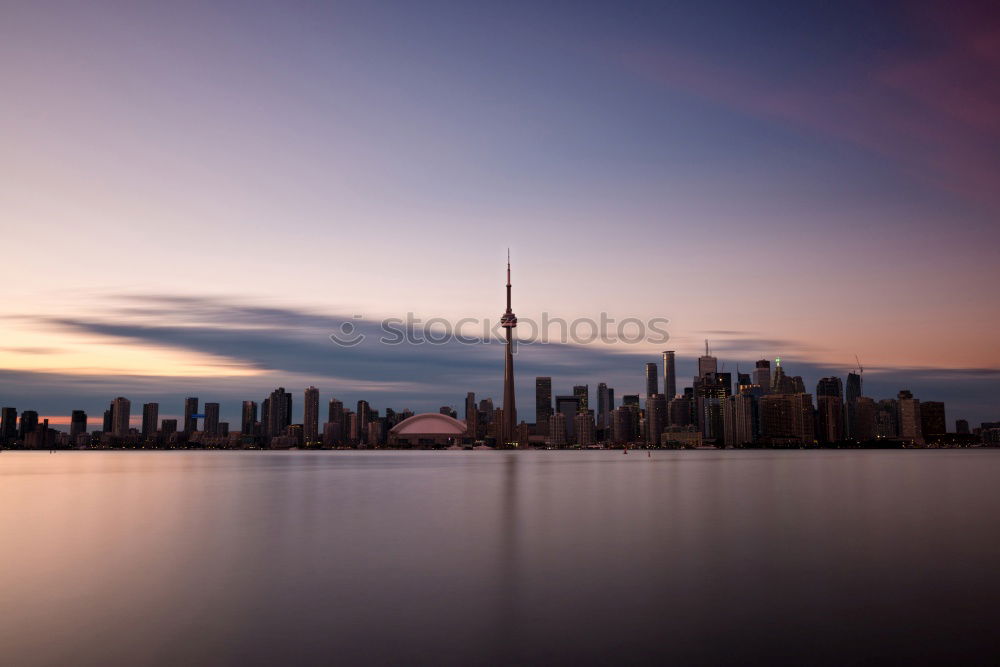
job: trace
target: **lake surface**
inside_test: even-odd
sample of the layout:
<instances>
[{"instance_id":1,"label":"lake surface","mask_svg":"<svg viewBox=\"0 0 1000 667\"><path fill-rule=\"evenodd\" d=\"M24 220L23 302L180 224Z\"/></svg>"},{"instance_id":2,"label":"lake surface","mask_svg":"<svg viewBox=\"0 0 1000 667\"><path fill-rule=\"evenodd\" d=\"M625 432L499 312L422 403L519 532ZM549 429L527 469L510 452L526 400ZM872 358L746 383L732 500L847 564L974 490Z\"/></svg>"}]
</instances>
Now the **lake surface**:
<instances>
[{"instance_id":1,"label":"lake surface","mask_svg":"<svg viewBox=\"0 0 1000 667\"><path fill-rule=\"evenodd\" d=\"M4 452L0 457L0 660L4 665L553 664L629 664L993 662L1000 646L1000 451L765 451L601 452Z\"/></svg>"}]
</instances>

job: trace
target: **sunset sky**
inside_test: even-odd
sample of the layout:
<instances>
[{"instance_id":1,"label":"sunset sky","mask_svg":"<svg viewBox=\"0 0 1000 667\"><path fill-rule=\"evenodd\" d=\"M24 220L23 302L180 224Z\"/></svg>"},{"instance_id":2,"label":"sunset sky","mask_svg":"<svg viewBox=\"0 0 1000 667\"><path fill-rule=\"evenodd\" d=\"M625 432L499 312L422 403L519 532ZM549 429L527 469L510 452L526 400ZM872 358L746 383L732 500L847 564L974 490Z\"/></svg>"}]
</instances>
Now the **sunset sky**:
<instances>
[{"instance_id":1,"label":"sunset sky","mask_svg":"<svg viewBox=\"0 0 1000 667\"><path fill-rule=\"evenodd\" d=\"M503 309L504 262L509 245L514 265L514 311L522 318L668 317L671 340L666 346L523 346L516 361L522 417L533 418L533 375L553 375L556 393L606 380L620 395L642 391L642 366L662 349L677 349L681 376L688 377L707 337L728 371L777 356L812 389L821 375L845 375L861 357L867 394L884 399L907 387L923 400L946 400L949 419L1000 420L1000 21L991 3L767 2L640 3L94 2L6 2L0 12L0 222L4 251L0 403L56 417L82 407L95 419L114 396L161 401L161 416L177 414L187 394L223 403L223 417L238 422L238 404L282 384L297 396L309 383L349 403L365 397L378 409L458 407L467 391L500 399L502 356L499 346L335 347L327 338L345 317L368 327L385 317L497 318Z\"/></svg>"}]
</instances>

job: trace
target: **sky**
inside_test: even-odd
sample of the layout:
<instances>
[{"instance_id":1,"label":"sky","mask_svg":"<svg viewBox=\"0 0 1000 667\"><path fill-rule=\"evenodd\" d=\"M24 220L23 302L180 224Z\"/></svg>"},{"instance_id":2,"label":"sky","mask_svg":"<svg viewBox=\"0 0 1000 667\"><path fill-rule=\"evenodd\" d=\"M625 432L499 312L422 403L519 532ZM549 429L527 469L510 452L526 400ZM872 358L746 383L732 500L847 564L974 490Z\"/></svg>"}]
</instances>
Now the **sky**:
<instances>
[{"instance_id":1,"label":"sky","mask_svg":"<svg viewBox=\"0 0 1000 667\"><path fill-rule=\"evenodd\" d=\"M259 400L279 385L298 395L310 383L350 404L365 397L377 408L428 410L461 404L467 391L500 399L503 349L497 345L335 346L328 337L345 319L371 331L386 317L497 318L504 308L504 263L510 247L518 317L668 319L669 343L520 346L516 363L521 417L533 418L533 375L552 375L556 394L605 381L621 394L642 392L643 364L675 348L681 377L690 376L707 337L727 371L777 357L812 388L818 378L864 365L866 394L883 399L906 387L925 400L945 400L949 419L1000 420L1000 243L1000 16L989 3L853 2L537 3L95 2L6 2L0 10L0 223L4 252L0 402L60 419L77 407L97 416L114 396L161 401L161 415L179 414L184 395L222 402L223 417L238 422L240 399Z\"/></svg>"}]
</instances>

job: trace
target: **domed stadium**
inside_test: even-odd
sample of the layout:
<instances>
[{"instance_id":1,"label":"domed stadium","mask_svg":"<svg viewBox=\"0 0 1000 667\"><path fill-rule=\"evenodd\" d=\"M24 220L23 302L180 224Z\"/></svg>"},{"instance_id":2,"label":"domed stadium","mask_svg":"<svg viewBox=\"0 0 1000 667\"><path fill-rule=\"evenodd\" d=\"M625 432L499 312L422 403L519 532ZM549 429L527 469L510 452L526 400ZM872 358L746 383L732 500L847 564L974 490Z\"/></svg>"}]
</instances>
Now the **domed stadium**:
<instances>
[{"instance_id":1,"label":"domed stadium","mask_svg":"<svg viewBox=\"0 0 1000 667\"><path fill-rule=\"evenodd\" d=\"M467 430L465 422L440 413L423 413L415 415L404 420L392 428L389 433L389 445L397 447L445 447L456 444L460 444L466 436Z\"/></svg>"}]
</instances>

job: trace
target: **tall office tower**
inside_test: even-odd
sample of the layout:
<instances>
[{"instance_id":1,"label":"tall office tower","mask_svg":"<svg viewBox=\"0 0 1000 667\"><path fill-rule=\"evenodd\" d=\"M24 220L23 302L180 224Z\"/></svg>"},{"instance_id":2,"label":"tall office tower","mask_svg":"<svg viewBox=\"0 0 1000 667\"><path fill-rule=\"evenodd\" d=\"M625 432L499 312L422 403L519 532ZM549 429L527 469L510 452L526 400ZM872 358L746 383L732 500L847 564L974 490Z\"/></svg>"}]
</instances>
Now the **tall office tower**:
<instances>
[{"instance_id":1,"label":"tall office tower","mask_svg":"<svg viewBox=\"0 0 1000 667\"><path fill-rule=\"evenodd\" d=\"M357 403L358 435L359 439L363 442L367 441L368 425L372 419L372 412L369 403L365 400L359 400Z\"/></svg>"},{"instance_id":2,"label":"tall office tower","mask_svg":"<svg viewBox=\"0 0 1000 667\"><path fill-rule=\"evenodd\" d=\"M158 415L159 405L157 402L152 402L143 404L142 435L145 440L151 438L156 435L159 419Z\"/></svg>"},{"instance_id":3,"label":"tall office tower","mask_svg":"<svg viewBox=\"0 0 1000 667\"><path fill-rule=\"evenodd\" d=\"M668 426L686 426L691 424L691 399L683 396L670 400L667 407L668 411L667 422Z\"/></svg>"},{"instance_id":4,"label":"tall office tower","mask_svg":"<svg viewBox=\"0 0 1000 667\"><path fill-rule=\"evenodd\" d=\"M576 435L576 442L582 449L595 444L594 425L593 410L581 410L574 416L574 431Z\"/></svg>"},{"instance_id":5,"label":"tall office tower","mask_svg":"<svg viewBox=\"0 0 1000 667\"><path fill-rule=\"evenodd\" d=\"M105 412L104 410L102 426L102 433L111 434L113 431L113 419L114 413L113 402Z\"/></svg>"},{"instance_id":6,"label":"tall office tower","mask_svg":"<svg viewBox=\"0 0 1000 667\"><path fill-rule=\"evenodd\" d=\"M328 406L328 423L337 423L344 424L344 409L342 401L335 398L329 401Z\"/></svg>"},{"instance_id":7,"label":"tall office tower","mask_svg":"<svg viewBox=\"0 0 1000 667\"><path fill-rule=\"evenodd\" d=\"M274 437L284 435L286 427L290 422L290 415L286 414L288 403L285 398L286 393L283 387L278 387L264 400L265 405L261 420L265 422L266 428L263 433L266 437Z\"/></svg>"},{"instance_id":8,"label":"tall office tower","mask_svg":"<svg viewBox=\"0 0 1000 667\"><path fill-rule=\"evenodd\" d=\"M760 397L758 403L761 437L762 441L772 446L801 446L815 442L815 421L811 394L771 394Z\"/></svg>"},{"instance_id":9,"label":"tall office tower","mask_svg":"<svg viewBox=\"0 0 1000 667\"><path fill-rule=\"evenodd\" d=\"M609 414L616 407L615 400L615 392L614 388L608 387L608 404L609 408L608 410ZM609 421L609 427L610 425L610 419Z\"/></svg>"},{"instance_id":10,"label":"tall office tower","mask_svg":"<svg viewBox=\"0 0 1000 667\"><path fill-rule=\"evenodd\" d=\"M737 371L737 387L736 392L748 392L752 390L753 384L751 374Z\"/></svg>"},{"instance_id":11,"label":"tall office tower","mask_svg":"<svg viewBox=\"0 0 1000 667\"><path fill-rule=\"evenodd\" d=\"M964 419L957 419L956 422L956 434L968 435L970 433L969 422Z\"/></svg>"},{"instance_id":12,"label":"tall office tower","mask_svg":"<svg viewBox=\"0 0 1000 667\"><path fill-rule=\"evenodd\" d=\"M722 405L723 419L723 441L726 447L740 447L754 442L757 430L756 419L756 402L753 396L746 392L726 398Z\"/></svg>"},{"instance_id":13,"label":"tall office tower","mask_svg":"<svg viewBox=\"0 0 1000 667\"><path fill-rule=\"evenodd\" d=\"M178 424L177 419L162 419L160 429L162 435L167 438L177 432Z\"/></svg>"},{"instance_id":14,"label":"tall office tower","mask_svg":"<svg viewBox=\"0 0 1000 667\"><path fill-rule=\"evenodd\" d=\"M639 411L640 407L639 394L633 395L624 395L623 398L622 405L626 407L632 408L635 412Z\"/></svg>"},{"instance_id":15,"label":"tall office tower","mask_svg":"<svg viewBox=\"0 0 1000 667\"><path fill-rule=\"evenodd\" d=\"M185 399L184 408L184 432L189 435L198 430L197 418L192 415L198 414L199 399L196 397L189 397Z\"/></svg>"},{"instance_id":16,"label":"tall office tower","mask_svg":"<svg viewBox=\"0 0 1000 667\"><path fill-rule=\"evenodd\" d=\"M590 409L589 402L589 385L577 385L573 387L573 395L579 398L580 403L579 410L584 411Z\"/></svg>"},{"instance_id":17,"label":"tall office tower","mask_svg":"<svg viewBox=\"0 0 1000 667\"><path fill-rule=\"evenodd\" d=\"M804 388L799 386L802 382L801 378L798 378L798 382L792 377L786 375L782 366L780 357L776 361L775 369L770 390L773 393L788 394L801 393L805 393Z\"/></svg>"},{"instance_id":18,"label":"tall office tower","mask_svg":"<svg viewBox=\"0 0 1000 667\"><path fill-rule=\"evenodd\" d=\"M675 351L662 351L663 363L663 394L668 402L674 398L677 392L676 384Z\"/></svg>"},{"instance_id":19,"label":"tall office tower","mask_svg":"<svg viewBox=\"0 0 1000 667\"><path fill-rule=\"evenodd\" d=\"M545 442L550 446L555 447L565 447L568 441L567 436L567 419L565 414L557 412L549 416L548 435Z\"/></svg>"},{"instance_id":20,"label":"tall office tower","mask_svg":"<svg viewBox=\"0 0 1000 667\"><path fill-rule=\"evenodd\" d=\"M473 439L477 438L478 428L478 409L474 392L468 392L466 397L464 409L464 416L466 427L466 437Z\"/></svg>"},{"instance_id":21,"label":"tall office tower","mask_svg":"<svg viewBox=\"0 0 1000 667\"><path fill-rule=\"evenodd\" d=\"M898 419L898 408L896 399L883 399L878 402L876 407L875 424L875 436L881 438L895 438L899 436Z\"/></svg>"},{"instance_id":22,"label":"tall office tower","mask_svg":"<svg viewBox=\"0 0 1000 667\"><path fill-rule=\"evenodd\" d=\"M944 402L930 401L920 402L921 431L924 436L935 435L941 435L947 433L945 410Z\"/></svg>"},{"instance_id":23,"label":"tall office tower","mask_svg":"<svg viewBox=\"0 0 1000 667\"><path fill-rule=\"evenodd\" d=\"M717 358L711 355L708 342L706 339L705 344L705 355L698 358L698 378L704 377L710 373L718 373L718 363Z\"/></svg>"},{"instance_id":24,"label":"tall office tower","mask_svg":"<svg viewBox=\"0 0 1000 667\"><path fill-rule=\"evenodd\" d=\"M613 408L609 400L610 397L609 390L606 383L602 382L598 384L597 393L597 427L603 434L610 426L610 413Z\"/></svg>"},{"instance_id":25,"label":"tall office tower","mask_svg":"<svg viewBox=\"0 0 1000 667\"><path fill-rule=\"evenodd\" d=\"M845 401L849 403L862 395L862 384L860 375L849 371L847 378Z\"/></svg>"},{"instance_id":26,"label":"tall office tower","mask_svg":"<svg viewBox=\"0 0 1000 667\"><path fill-rule=\"evenodd\" d=\"M536 420L536 430L538 434L543 436L548 434L549 418L553 414L552 399L552 378L545 376L539 376L535 378L535 398Z\"/></svg>"},{"instance_id":27,"label":"tall office tower","mask_svg":"<svg viewBox=\"0 0 1000 667\"><path fill-rule=\"evenodd\" d=\"M843 384L841 378L833 376L820 379L817 385L816 394L817 398L824 396L831 396L843 399Z\"/></svg>"},{"instance_id":28,"label":"tall office tower","mask_svg":"<svg viewBox=\"0 0 1000 667\"><path fill-rule=\"evenodd\" d=\"M33 433L38 429L39 421L37 412L32 410L26 410L21 412L18 434L18 439L24 441L28 435Z\"/></svg>"},{"instance_id":29,"label":"tall office tower","mask_svg":"<svg viewBox=\"0 0 1000 667\"><path fill-rule=\"evenodd\" d=\"M757 385L765 392L770 392L771 380L770 361L766 359L756 361L752 379L754 384Z\"/></svg>"},{"instance_id":30,"label":"tall office tower","mask_svg":"<svg viewBox=\"0 0 1000 667\"><path fill-rule=\"evenodd\" d=\"M219 403L211 402L204 403L204 415L203 432L209 436L216 436L219 434L220 412L220 407Z\"/></svg>"},{"instance_id":31,"label":"tall office tower","mask_svg":"<svg viewBox=\"0 0 1000 667\"><path fill-rule=\"evenodd\" d=\"M875 401L867 397L860 396L854 401L853 408L849 415L851 420L847 422L849 430L848 436L860 442L865 442L873 439L875 435L876 414L877 410Z\"/></svg>"},{"instance_id":32,"label":"tall office tower","mask_svg":"<svg viewBox=\"0 0 1000 667\"><path fill-rule=\"evenodd\" d=\"M257 435L257 410L258 406L255 401L247 400L242 402L241 415L241 434L246 437L251 437Z\"/></svg>"},{"instance_id":33,"label":"tall office tower","mask_svg":"<svg viewBox=\"0 0 1000 667\"><path fill-rule=\"evenodd\" d=\"M85 411L79 410L73 410L71 414L70 437L74 442L79 435L86 433L87 429L87 415Z\"/></svg>"},{"instance_id":34,"label":"tall office tower","mask_svg":"<svg viewBox=\"0 0 1000 667\"><path fill-rule=\"evenodd\" d=\"M513 331L517 324L517 319L511 308L511 290L509 249L508 251L506 293L506 309L501 318L501 325L504 329L506 337L505 356L503 414L504 420L502 424L500 441L504 444L511 442L515 439L516 413L515 386L513 360Z\"/></svg>"},{"instance_id":35,"label":"tall office tower","mask_svg":"<svg viewBox=\"0 0 1000 667\"><path fill-rule=\"evenodd\" d=\"M260 404L260 430L258 434L264 437L269 437L271 432L270 423L270 397L265 397Z\"/></svg>"},{"instance_id":36,"label":"tall office tower","mask_svg":"<svg viewBox=\"0 0 1000 667\"><path fill-rule=\"evenodd\" d=\"M612 410L612 425L611 442L615 444L624 444L631 441L634 428L632 423L634 412L629 408L624 406Z\"/></svg>"},{"instance_id":37,"label":"tall office tower","mask_svg":"<svg viewBox=\"0 0 1000 667\"><path fill-rule=\"evenodd\" d=\"M842 431L843 423L843 403L840 396L833 394L817 395L817 434L821 443L834 443L845 439ZM830 385L822 387L829 392ZM823 386L822 379L819 386Z\"/></svg>"},{"instance_id":38,"label":"tall office tower","mask_svg":"<svg viewBox=\"0 0 1000 667\"><path fill-rule=\"evenodd\" d=\"M11 442L17 439L17 411L15 407L3 407L0 413L0 444Z\"/></svg>"},{"instance_id":39,"label":"tall office tower","mask_svg":"<svg viewBox=\"0 0 1000 667\"><path fill-rule=\"evenodd\" d=\"M116 397L113 402L113 432L115 436L124 437L129 435L130 413L130 401L124 397Z\"/></svg>"},{"instance_id":40,"label":"tall office tower","mask_svg":"<svg viewBox=\"0 0 1000 667\"><path fill-rule=\"evenodd\" d=\"M804 381L801 376L793 376L789 378L792 390L791 393L800 394L806 393Z\"/></svg>"},{"instance_id":41,"label":"tall office tower","mask_svg":"<svg viewBox=\"0 0 1000 667\"><path fill-rule=\"evenodd\" d=\"M659 446L662 432L666 429L666 400L664 395L660 394L654 394L646 398L645 422L646 430L645 439L648 446Z\"/></svg>"},{"instance_id":42,"label":"tall office tower","mask_svg":"<svg viewBox=\"0 0 1000 667\"><path fill-rule=\"evenodd\" d=\"M579 397L564 395L556 397L556 412L565 415L566 421L566 435L567 443L575 443L574 418L579 411Z\"/></svg>"},{"instance_id":43,"label":"tall office tower","mask_svg":"<svg viewBox=\"0 0 1000 667\"><path fill-rule=\"evenodd\" d=\"M897 420L900 438L918 443L922 442L921 419L921 410L920 401L914 398L911 392L907 390L901 390L897 397Z\"/></svg>"},{"instance_id":44,"label":"tall office tower","mask_svg":"<svg viewBox=\"0 0 1000 667\"><path fill-rule=\"evenodd\" d=\"M303 433L305 444L314 444L319 442L319 391L313 385L304 390L304 404Z\"/></svg>"},{"instance_id":45,"label":"tall office tower","mask_svg":"<svg viewBox=\"0 0 1000 667\"><path fill-rule=\"evenodd\" d=\"M732 395L732 374L729 372L717 372L719 373L709 374L706 379L707 383L712 384L716 387L722 390L722 394L720 394L720 398L726 397Z\"/></svg>"},{"instance_id":46,"label":"tall office tower","mask_svg":"<svg viewBox=\"0 0 1000 667\"><path fill-rule=\"evenodd\" d=\"M658 386L657 367L655 363L647 363L645 366L645 395L647 399L651 396L658 394Z\"/></svg>"}]
</instances>

